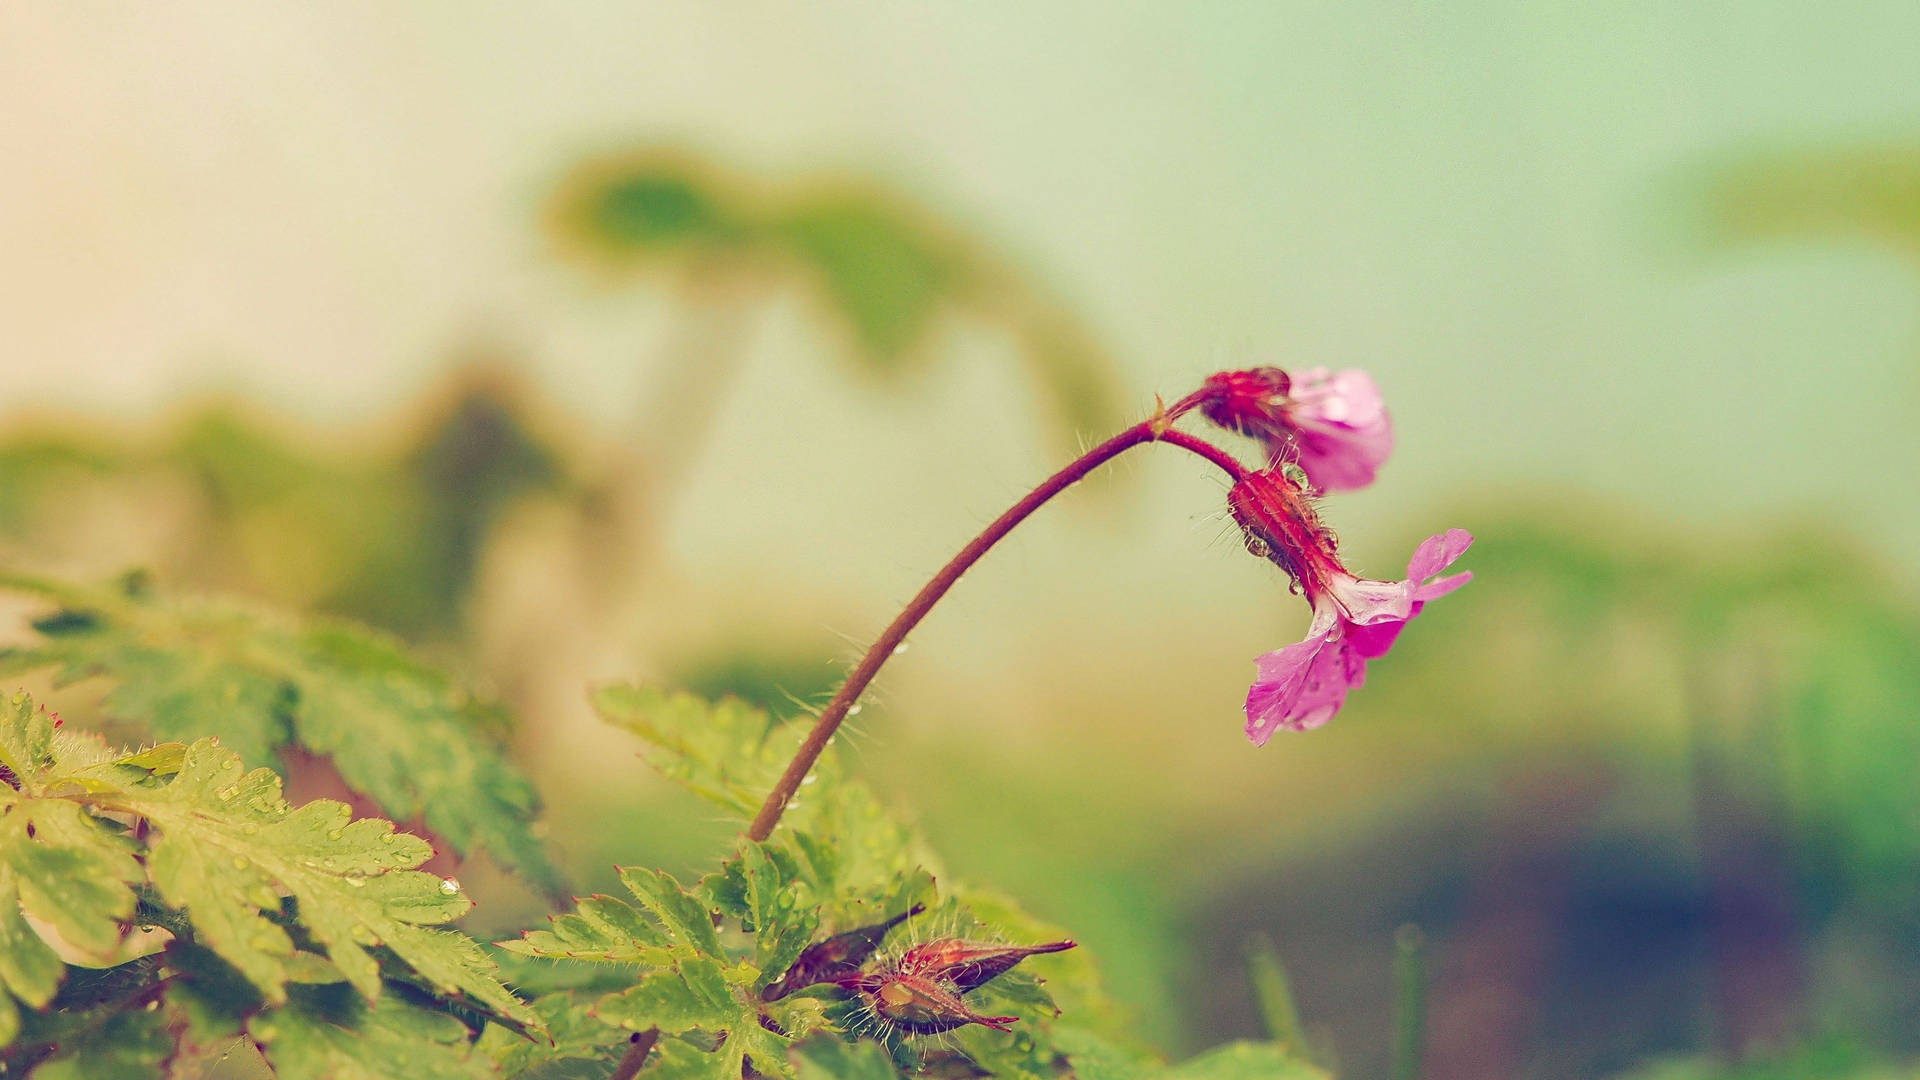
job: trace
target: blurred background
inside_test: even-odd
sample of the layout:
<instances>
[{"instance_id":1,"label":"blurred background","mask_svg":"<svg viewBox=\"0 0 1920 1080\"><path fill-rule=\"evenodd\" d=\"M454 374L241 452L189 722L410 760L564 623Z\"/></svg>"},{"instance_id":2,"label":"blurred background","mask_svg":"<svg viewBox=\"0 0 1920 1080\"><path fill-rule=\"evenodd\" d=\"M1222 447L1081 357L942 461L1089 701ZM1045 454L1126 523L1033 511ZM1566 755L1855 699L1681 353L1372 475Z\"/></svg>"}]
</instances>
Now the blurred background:
<instances>
[{"instance_id":1,"label":"blurred background","mask_svg":"<svg viewBox=\"0 0 1920 1080\"><path fill-rule=\"evenodd\" d=\"M525 717L518 748L548 798L552 836L583 889L608 887L615 862L701 866L734 829L656 782L584 704L588 684L638 677L805 710L953 549L1080 446L1229 365L1365 366L1387 393L1400 443L1376 487L1325 506L1355 566L1390 577L1425 534L1469 527L1476 584L1430 611L1329 728L1249 747L1238 711L1255 655L1298 636L1306 610L1229 532L1219 483L1180 455L1139 452L1071 493L997 549L914 636L852 725L855 753L969 880L995 884L1091 946L1147 1037L1176 1052L1259 1031L1242 950L1264 933L1287 963L1308 1028L1346 1076L1381 1076L1388 1060L1395 928L1415 923L1430 942L1427 1077L1695 1077L1766 1059L1777 1076L1901 1075L1920 1047L1920 99L1912 5L1405 5L368 4L243 6L7 5L0 23L0 558L46 571L102 576L141 565L175 588L245 593L386 626L507 700ZM475 933L525 926L543 910L525 888L474 866Z\"/></svg>"}]
</instances>

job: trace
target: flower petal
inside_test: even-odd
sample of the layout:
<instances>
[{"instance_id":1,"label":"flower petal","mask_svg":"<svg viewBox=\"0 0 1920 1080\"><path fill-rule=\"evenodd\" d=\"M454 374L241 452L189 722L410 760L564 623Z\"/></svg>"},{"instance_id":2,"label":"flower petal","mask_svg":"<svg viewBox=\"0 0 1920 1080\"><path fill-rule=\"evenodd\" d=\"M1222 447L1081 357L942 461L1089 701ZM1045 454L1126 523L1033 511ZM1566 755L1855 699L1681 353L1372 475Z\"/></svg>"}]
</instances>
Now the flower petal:
<instances>
[{"instance_id":1,"label":"flower petal","mask_svg":"<svg viewBox=\"0 0 1920 1080\"><path fill-rule=\"evenodd\" d=\"M1425 584L1416 586L1413 593L1415 600L1413 611L1417 614L1421 603L1447 594L1458 589L1471 581L1475 575L1470 571L1438 579Z\"/></svg>"},{"instance_id":2,"label":"flower petal","mask_svg":"<svg viewBox=\"0 0 1920 1080\"><path fill-rule=\"evenodd\" d=\"M1350 688L1364 680L1365 660L1348 652L1342 633L1344 623L1316 616L1314 633L1302 641L1264 655L1257 660L1257 674L1246 700L1246 734L1255 745L1263 745L1280 729L1303 731L1322 726L1340 709Z\"/></svg>"},{"instance_id":3,"label":"flower petal","mask_svg":"<svg viewBox=\"0 0 1920 1080\"><path fill-rule=\"evenodd\" d=\"M1345 636L1350 653L1362 663L1385 655L1391 648L1411 618L1419 613L1421 605L1416 602L1407 617L1364 625L1348 625ZM1360 682L1356 680L1353 685L1357 687Z\"/></svg>"},{"instance_id":4,"label":"flower petal","mask_svg":"<svg viewBox=\"0 0 1920 1080\"><path fill-rule=\"evenodd\" d=\"M1369 485L1394 446L1392 423L1376 384L1363 370L1348 369L1332 375L1324 368L1314 368L1294 375L1285 416L1294 431L1293 445L1299 465L1315 485L1325 491L1353 490Z\"/></svg>"},{"instance_id":5,"label":"flower petal","mask_svg":"<svg viewBox=\"0 0 1920 1080\"><path fill-rule=\"evenodd\" d=\"M1385 621L1409 619L1415 592L1408 581L1391 582L1337 575L1329 581L1327 586L1341 609L1344 620L1352 624L1363 626Z\"/></svg>"},{"instance_id":6,"label":"flower petal","mask_svg":"<svg viewBox=\"0 0 1920 1080\"><path fill-rule=\"evenodd\" d=\"M1473 541L1472 535L1466 530L1454 528L1445 533L1429 537L1417 549L1408 566L1408 580L1416 585L1444 571L1470 547Z\"/></svg>"}]
</instances>

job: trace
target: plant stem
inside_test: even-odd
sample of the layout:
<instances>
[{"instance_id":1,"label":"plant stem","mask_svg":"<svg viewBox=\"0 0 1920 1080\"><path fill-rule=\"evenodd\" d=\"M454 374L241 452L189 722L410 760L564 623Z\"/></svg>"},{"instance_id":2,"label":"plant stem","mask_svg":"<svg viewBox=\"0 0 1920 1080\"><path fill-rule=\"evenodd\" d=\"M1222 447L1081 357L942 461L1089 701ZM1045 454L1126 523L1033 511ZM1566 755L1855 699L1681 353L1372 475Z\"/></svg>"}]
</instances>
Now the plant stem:
<instances>
[{"instance_id":1,"label":"plant stem","mask_svg":"<svg viewBox=\"0 0 1920 1080\"><path fill-rule=\"evenodd\" d=\"M757 843L768 839L801 783L825 749L855 701L916 626L962 575L1004 536L1045 503L1118 454L1139 444L1162 441L1187 449L1218 465L1236 483L1249 473L1237 459L1202 439L1169 429L1173 420L1205 399L1198 392L1109 438L1045 480L992 522L936 573L875 641L827 705L751 824L746 836Z\"/></svg>"},{"instance_id":2,"label":"plant stem","mask_svg":"<svg viewBox=\"0 0 1920 1080\"><path fill-rule=\"evenodd\" d=\"M1401 926L1395 935L1394 981L1395 985L1394 1028L1392 1080L1418 1080L1421 1074L1425 1049L1427 964L1424 935L1416 925Z\"/></svg>"},{"instance_id":3,"label":"plant stem","mask_svg":"<svg viewBox=\"0 0 1920 1080\"><path fill-rule=\"evenodd\" d=\"M645 1063L660 1035L657 1025L631 1037L628 1049L610 1076L608 1080L633 1080Z\"/></svg>"}]
</instances>

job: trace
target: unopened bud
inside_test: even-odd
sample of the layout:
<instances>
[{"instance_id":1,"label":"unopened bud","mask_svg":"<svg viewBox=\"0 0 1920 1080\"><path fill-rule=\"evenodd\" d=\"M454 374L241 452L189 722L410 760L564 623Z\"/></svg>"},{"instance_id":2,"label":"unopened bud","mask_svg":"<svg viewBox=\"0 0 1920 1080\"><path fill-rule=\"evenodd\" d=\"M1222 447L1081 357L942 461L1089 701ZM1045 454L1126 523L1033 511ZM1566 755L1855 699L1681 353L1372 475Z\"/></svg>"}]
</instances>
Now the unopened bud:
<instances>
[{"instance_id":1,"label":"unopened bud","mask_svg":"<svg viewBox=\"0 0 1920 1080\"><path fill-rule=\"evenodd\" d=\"M958 939L941 939L909 948L897 965L901 971L930 978L963 994L980 986L1006 972L1029 956L1066 951L1075 947L1075 942L1067 940L1031 946L1018 946Z\"/></svg>"},{"instance_id":2,"label":"unopened bud","mask_svg":"<svg viewBox=\"0 0 1920 1080\"><path fill-rule=\"evenodd\" d=\"M869 959L892 928L907 919L924 911L924 905L915 905L909 910L886 921L835 935L807 947L781 977L762 991L762 1000L770 1002L809 986L831 982L845 982L846 978L857 973L861 965Z\"/></svg>"},{"instance_id":3,"label":"unopened bud","mask_svg":"<svg viewBox=\"0 0 1920 1080\"><path fill-rule=\"evenodd\" d=\"M975 1012L963 1001L958 993L923 975L912 974L896 967L878 973L862 975L846 983L860 994L875 1016L911 1034L937 1034L970 1024L978 1024L1006 1032L1018 1018L1010 1016L988 1017Z\"/></svg>"},{"instance_id":4,"label":"unopened bud","mask_svg":"<svg viewBox=\"0 0 1920 1080\"><path fill-rule=\"evenodd\" d=\"M1243 531L1250 552L1281 567L1304 590L1310 600L1322 594L1333 576L1347 574L1338 556L1336 535L1322 524L1305 488L1282 466L1249 473L1232 487L1228 496L1229 511Z\"/></svg>"},{"instance_id":5,"label":"unopened bud","mask_svg":"<svg viewBox=\"0 0 1920 1080\"><path fill-rule=\"evenodd\" d=\"M1245 370L1220 372L1208 377L1203 388L1208 397L1201 406L1202 413L1212 422L1225 429L1271 442L1281 441L1286 437L1287 423L1282 407L1286 401L1291 384L1288 374L1278 367L1267 366Z\"/></svg>"}]
</instances>

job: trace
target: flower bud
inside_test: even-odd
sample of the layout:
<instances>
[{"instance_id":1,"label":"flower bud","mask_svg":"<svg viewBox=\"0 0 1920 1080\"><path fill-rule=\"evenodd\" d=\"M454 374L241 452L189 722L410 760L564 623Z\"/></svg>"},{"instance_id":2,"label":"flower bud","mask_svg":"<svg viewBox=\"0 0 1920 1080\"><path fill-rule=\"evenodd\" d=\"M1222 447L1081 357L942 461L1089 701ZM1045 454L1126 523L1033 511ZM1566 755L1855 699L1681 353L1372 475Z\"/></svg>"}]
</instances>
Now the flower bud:
<instances>
[{"instance_id":1,"label":"flower bud","mask_svg":"<svg viewBox=\"0 0 1920 1080\"><path fill-rule=\"evenodd\" d=\"M860 966L868 960L891 929L903 921L924 911L924 905L915 905L907 911L883 922L844 932L808 946L781 977L762 991L762 1001L772 1002L808 986L831 982L844 982L847 977L857 974Z\"/></svg>"},{"instance_id":2,"label":"flower bud","mask_svg":"<svg viewBox=\"0 0 1920 1080\"><path fill-rule=\"evenodd\" d=\"M1271 462L1294 462L1305 472L1314 488L1323 491L1355 490L1369 485L1394 446L1392 423L1377 386L1365 372L1353 368L1336 372L1317 367L1291 374L1274 366L1212 374L1203 385L1201 413L1218 426L1262 441Z\"/></svg>"},{"instance_id":3,"label":"flower bud","mask_svg":"<svg viewBox=\"0 0 1920 1080\"><path fill-rule=\"evenodd\" d=\"M1066 940L1025 947L949 938L932 941L909 948L898 963L899 970L932 979L963 994L980 986L1006 972L1029 956L1066 951L1075 947L1075 942Z\"/></svg>"},{"instance_id":4,"label":"flower bud","mask_svg":"<svg viewBox=\"0 0 1920 1080\"><path fill-rule=\"evenodd\" d=\"M862 975L847 981L847 985L858 992L876 1017L911 1034L936 1034L971 1024L979 1024L1001 1031L1009 1030L1018 1016L988 1017L974 1012L957 993L929 977L893 967L877 973Z\"/></svg>"},{"instance_id":5,"label":"flower bud","mask_svg":"<svg viewBox=\"0 0 1920 1080\"><path fill-rule=\"evenodd\" d=\"M1282 468L1272 468L1250 473L1233 486L1228 495L1229 511L1244 533L1249 551L1280 566L1305 594L1310 602L1326 592L1327 582L1346 572L1338 557L1336 536L1321 521L1305 489Z\"/></svg>"}]
</instances>

